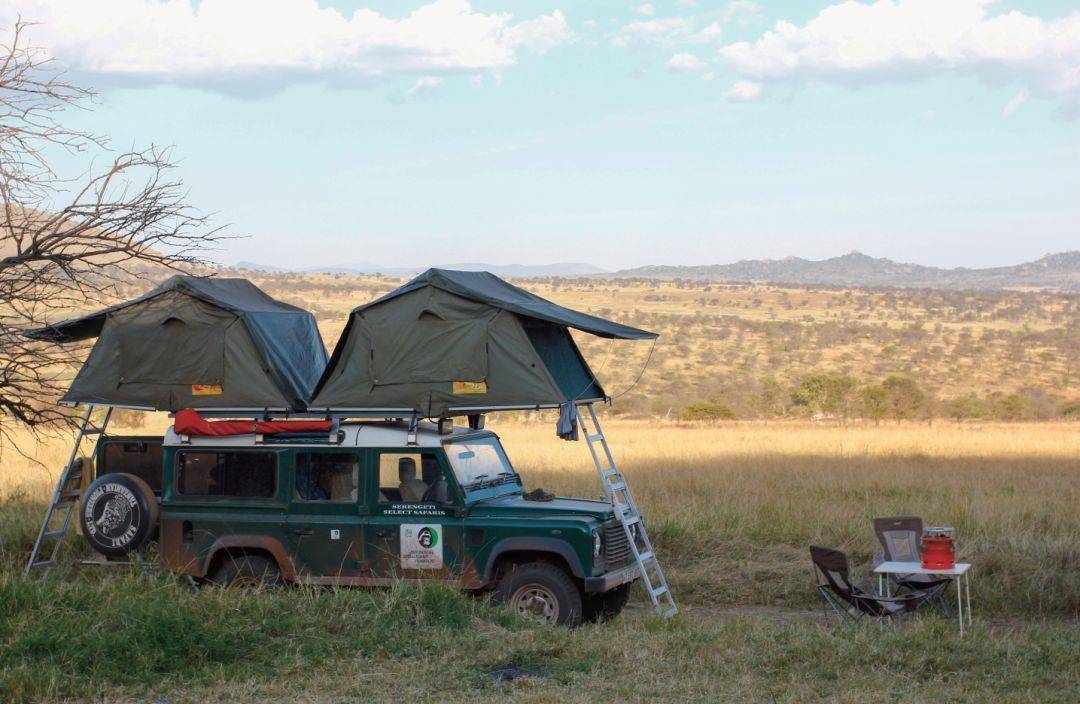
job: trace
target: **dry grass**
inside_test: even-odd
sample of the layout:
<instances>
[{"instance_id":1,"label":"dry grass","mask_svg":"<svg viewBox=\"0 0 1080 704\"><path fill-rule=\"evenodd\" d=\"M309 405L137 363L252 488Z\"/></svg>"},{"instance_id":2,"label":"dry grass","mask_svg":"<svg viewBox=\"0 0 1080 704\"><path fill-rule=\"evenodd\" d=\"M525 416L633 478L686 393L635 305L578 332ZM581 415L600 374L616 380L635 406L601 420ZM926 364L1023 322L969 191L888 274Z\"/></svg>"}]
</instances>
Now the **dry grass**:
<instances>
[{"instance_id":1,"label":"dry grass","mask_svg":"<svg viewBox=\"0 0 1080 704\"><path fill-rule=\"evenodd\" d=\"M678 597L703 604L811 605L806 546L815 543L846 548L856 561L866 563L874 549L870 521L877 515L918 514L930 523L956 527L961 558L975 562L978 580L993 587L979 597L980 606L1002 615L1039 614L1078 615L1080 606L1080 425L1061 423L1027 424L838 426L795 422L749 422L704 426L617 421L606 424L612 446L671 568ZM566 496L597 496L602 492L584 444L558 441L549 422L494 424L529 488L540 486ZM56 441L34 448L43 468L6 450L0 470L0 501L44 502L67 451ZM159 432L168 420L158 416L136 432Z\"/></svg>"},{"instance_id":2,"label":"dry grass","mask_svg":"<svg viewBox=\"0 0 1080 704\"><path fill-rule=\"evenodd\" d=\"M684 615L665 623L650 614L640 592L625 615L611 624L569 631L528 629L482 603L439 588L383 592L298 590L277 594L193 593L177 578L81 570L61 571L40 587L17 576L51 482L46 471L5 451L0 464L0 699L12 701L314 701L530 701L534 702L611 701L861 701L884 696L926 701L1073 702L1080 645L1075 625L1080 607L1080 424L1036 424L843 427L790 422L687 426L623 422L608 423L614 450L646 513ZM872 549L871 516L909 511L958 528L960 556L974 562L975 628L959 642L954 625L930 617L901 628L824 629L804 612L816 604L806 547L812 541L846 547L864 567ZM547 423L493 424L528 484L572 495L597 496L599 486L584 443L562 443ZM511 685L491 685L487 670L507 663L539 668L543 676ZM53 472L65 453L55 442L36 449ZM160 429L158 418L139 432Z\"/></svg>"}]
</instances>

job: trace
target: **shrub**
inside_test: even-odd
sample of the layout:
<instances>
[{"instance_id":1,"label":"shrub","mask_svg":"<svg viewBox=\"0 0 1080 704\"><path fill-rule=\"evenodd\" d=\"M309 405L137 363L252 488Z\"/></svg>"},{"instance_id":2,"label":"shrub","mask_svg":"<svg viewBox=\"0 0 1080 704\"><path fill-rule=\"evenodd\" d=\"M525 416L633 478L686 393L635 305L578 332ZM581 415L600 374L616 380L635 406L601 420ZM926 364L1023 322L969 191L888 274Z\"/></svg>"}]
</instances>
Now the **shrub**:
<instances>
[{"instance_id":1,"label":"shrub","mask_svg":"<svg viewBox=\"0 0 1080 704\"><path fill-rule=\"evenodd\" d=\"M681 419L695 421L707 421L736 420L738 415L727 405L723 403L713 402L702 402L691 404L684 407L680 415Z\"/></svg>"}]
</instances>

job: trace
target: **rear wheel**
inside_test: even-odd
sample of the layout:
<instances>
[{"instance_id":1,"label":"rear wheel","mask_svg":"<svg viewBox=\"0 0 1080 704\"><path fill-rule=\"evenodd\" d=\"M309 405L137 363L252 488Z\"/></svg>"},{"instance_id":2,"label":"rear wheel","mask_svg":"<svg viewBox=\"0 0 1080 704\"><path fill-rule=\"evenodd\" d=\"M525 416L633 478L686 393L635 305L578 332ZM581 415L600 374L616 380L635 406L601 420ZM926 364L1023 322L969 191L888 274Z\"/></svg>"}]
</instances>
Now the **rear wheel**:
<instances>
[{"instance_id":1,"label":"rear wheel","mask_svg":"<svg viewBox=\"0 0 1080 704\"><path fill-rule=\"evenodd\" d=\"M155 495L145 481L133 475L122 473L102 475L85 490L79 512L79 520L82 533L92 549L108 557L119 557L137 549L150 540L157 529L159 509Z\"/></svg>"},{"instance_id":2,"label":"rear wheel","mask_svg":"<svg viewBox=\"0 0 1080 704\"><path fill-rule=\"evenodd\" d=\"M499 580L495 591L494 602L509 606L512 611L521 617L545 625L562 625L572 627L580 625L582 618L582 596L578 587L565 571L555 565L544 562L534 562L516 566Z\"/></svg>"},{"instance_id":3,"label":"rear wheel","mask_svg":"<svg viewBox=\"0 0 1080 704\"><path fill-rule=\"evenodd\" d=\"M603 622L611 620L619 615L629 600L631 584L627 583L606 592L587 596L583 605L583 619L589 622Z\"/></svg>"},{"instance_id":4,"label":"rear wheel","mask_svg":"<svg viewBox=\"0 0 1080 704\"><path fill-rule=\"evenodd\" d=\"M282 587L284 583L278 565L271 559L257 555L239 555L237 556L225 556L207 578L209 584L227 589L276 589Z\"/></svg>"}]
</instances>

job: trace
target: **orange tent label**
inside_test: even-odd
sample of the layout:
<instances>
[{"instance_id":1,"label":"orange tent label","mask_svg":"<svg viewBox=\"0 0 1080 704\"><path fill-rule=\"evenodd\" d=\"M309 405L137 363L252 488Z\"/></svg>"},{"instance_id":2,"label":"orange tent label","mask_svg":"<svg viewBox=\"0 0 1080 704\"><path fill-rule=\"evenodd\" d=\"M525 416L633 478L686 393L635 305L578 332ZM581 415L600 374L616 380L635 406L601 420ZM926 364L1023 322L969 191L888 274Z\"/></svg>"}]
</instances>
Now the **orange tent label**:
<instances>
[{"instance_id":1,"label":"orange tent label","mask_svg":"<svg viewBox=\"0 0 1080 704\"><path fill-rule=\"evenodd\" d=\"M191 387L191 392L193 396L213 396L220 395L223 393L221 384L193 384Z\"/></svg>"},{"instance_id":2,"label":"orange tent label","mask_svg":"<svg viewBox=\"0 0 1080 704\"><path fill-rule=\"evenodd\" d=\"M484 394L488 391L486 382L483 381L479 382L455 381L453 384L453 394Z\"/></svg>"}]
</instances>

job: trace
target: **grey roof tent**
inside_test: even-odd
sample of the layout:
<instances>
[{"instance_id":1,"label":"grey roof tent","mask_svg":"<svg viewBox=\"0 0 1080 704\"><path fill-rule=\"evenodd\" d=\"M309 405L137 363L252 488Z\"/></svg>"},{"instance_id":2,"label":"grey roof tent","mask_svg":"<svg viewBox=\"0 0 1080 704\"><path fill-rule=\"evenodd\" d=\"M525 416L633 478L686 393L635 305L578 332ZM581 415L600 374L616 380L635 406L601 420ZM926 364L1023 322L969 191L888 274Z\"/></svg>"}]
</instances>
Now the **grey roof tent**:
<instances>
[{"instance_id":1,"label":"grey roof tent","mask_svg":"<svg viewBox=\"0 0 1080 704\"><path fill-rule=\"evenodd\" d=\"M567 328L573 328L603 337L633 340L656 339L656 334L565 308L512 285L490 273L430 269L403 286L370 303L353 310L309 405L313 409L410 411L431 418L513 408L557 407L570 403L604 400L605 392L586 363Z\"/></svg>"},{"instance_id":2,"label":"grey roof tent","mask_svg":"<svg viewBox=\"0 0 1080 704\"><path fill-rule=\"evenodd\" d=\"M174 276L143 296L92 314L28 332L31 338L56 342L69 342L98 337L97 341L61 402L106 405L172 411L187 408L216 408L303 409L327 362L327 353L312 314L300 308L277 301L247 280L188 277Z\"/></svg>"}]
</instances>

